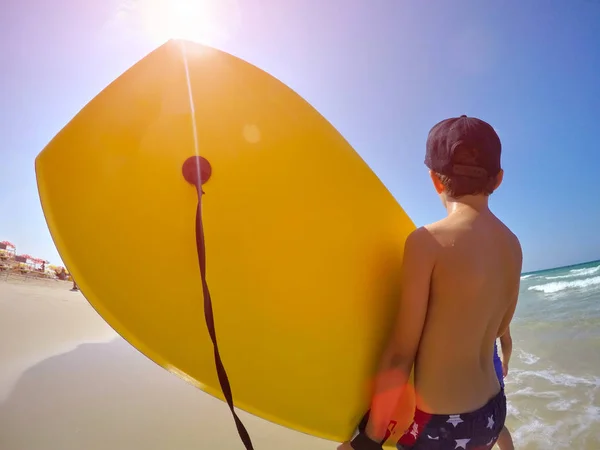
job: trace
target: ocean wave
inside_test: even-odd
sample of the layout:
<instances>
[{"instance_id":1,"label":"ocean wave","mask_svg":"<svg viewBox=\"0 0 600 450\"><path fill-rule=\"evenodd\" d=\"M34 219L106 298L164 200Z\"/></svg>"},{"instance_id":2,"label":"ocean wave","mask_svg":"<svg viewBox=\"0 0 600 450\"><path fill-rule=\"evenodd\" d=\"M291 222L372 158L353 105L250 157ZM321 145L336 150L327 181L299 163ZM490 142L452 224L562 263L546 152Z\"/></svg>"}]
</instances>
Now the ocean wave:
<instances>
[{"instance_id":1,"label":"ocean wave","mask_svg":"<svg viewBox=\"0 0 600 450\"><path fill-rule=\"evenodd\" d=\"M543 277L548 280L569 278L582 277L593 275L600 272L600 265L595 267L586 268L578 269L574 269L570 270L568 274L563 275L551 276Z\"/></svg>"},{"instance_id":2,"label":"ocean wave","mask_svg":"<svg viewBox=\"0 0 600 450\"><path fill-rule=\"evenodd\" d=\"M554 294L565 290L574 289L582 289L598 285L600 284L600 276L593 277L579 280L567 281L558 281L537 285L531 286L527 289L529 290L542 292L546 294Z\"/></svg>"},{"instance_id":3,"label":"ocean wave","mask_svg":"<svg viewBox=\"0 0 600 450\"><path fill-rule=\"evenodd\" d=\"M558 372L554 370L550 369L536 371L528 370L519 370L515 369L511 372L513 377L517 383L522 383L524 378L541 378L549 382L553 385L557 386L574 387L579 385L583 385L596 388L600 386L600 377L584 376L577 376ZM537 393L541 395L545 393ZM526 388L521 391L524 391L528 388ZM524 394L528 392L521 392Z\"/></svg>"},{"instance_id":4,"label":"ocean wave","mask_svg":"<svg viewBox=\"0 0 600 450\"><path fill-rule=\"evenodd\" d=\"M588 268L574 269L570 270L570 273L575 274L578 276L585 276L600 272L600 264L599 266Z\"/></svg>"},{"instance_id":5,"label":"ocean wave","mask_svg":"<svg viewBox=\"0 0 600 450\"><path fill-rule=\"evenodd\" d=\"M524 275L520 277L521 280L525 280L530 278L534 276L534 274L527 274L529 275Z\"/></svg>"}]
</instances>

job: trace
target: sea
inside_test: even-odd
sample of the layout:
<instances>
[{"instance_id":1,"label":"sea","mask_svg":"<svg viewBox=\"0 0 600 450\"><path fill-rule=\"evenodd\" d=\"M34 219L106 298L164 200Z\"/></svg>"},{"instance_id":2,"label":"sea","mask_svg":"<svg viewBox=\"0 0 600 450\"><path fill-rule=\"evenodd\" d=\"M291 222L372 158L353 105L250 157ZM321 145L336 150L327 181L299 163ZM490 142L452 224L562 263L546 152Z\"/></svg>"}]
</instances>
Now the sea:
<instances>
[{"instance_id":1,"label":"sea","mask_svg":"<svg viewBox=\"0 0 600 450\"><path fill-rule=\"evenodd\" d=\"M513 339L513 353L505 381L508 404L507 426L512 434L516 448L525 450L558 449L600 450L600 260L578 265L522 274L519 301L511 327Z\"/></svg>"}]
</instances>

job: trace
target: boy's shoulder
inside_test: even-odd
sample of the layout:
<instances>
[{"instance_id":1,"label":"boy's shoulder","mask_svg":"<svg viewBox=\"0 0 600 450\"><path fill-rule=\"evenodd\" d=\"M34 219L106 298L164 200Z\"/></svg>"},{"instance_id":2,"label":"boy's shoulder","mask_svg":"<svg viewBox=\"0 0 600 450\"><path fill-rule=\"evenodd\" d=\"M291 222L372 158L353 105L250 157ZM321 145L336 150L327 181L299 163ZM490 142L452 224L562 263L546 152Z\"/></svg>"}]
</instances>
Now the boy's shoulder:
<instances>
[{"instance_id":1,"label":"boy's shoulder","mask_svg":"<svg viewBox=\"0 0 600 450\"><path fill-rule=\"evenodd\" d=\"M434 258L442 248L447 240L445 237L448 233L445 232L450 229L447 224L444 223L446 219L443 219L437 222L421 226L412 231L408 236L405 243L405 254L418 253L424 256L428 256Z\"/></svg>"},{"instance_id":2,"label":"boy's shoulder","mask_svg":"<svg viewBox=\"0 0 600 450\"><path fill-rule=\"evenodd\" d=\"M420 233L425 233L431 237L436 238L442 238L445 236L456 236L457 233L472 229L471 225L465 226L465 223L456 217L448 216L438 221L422 226ZM506 224L496 217L492 215L492 223L487 223L494 229L489 232L499 233L505 236L516 245L520 247L520 241L516 235ZM415 232L419 231L418 228Z\"/></svg>"},{"instance_id":3,"label":"boy's shoulder","mask_svg":"<svg viewBox=\"0 0 600 450\"><path fill-rule=\"evenodd\" d=\"M409 249L413 248L415 252L420 252L426 254L430 259L435 260L448 249L453 249L458 240L464 243L473 242L476 248L477 239L471 240L470 238L472 227L450 216L433 223L422 226L413 231L407 240L406 245ZM493 226L482 234L497 242L502 247L510 250L515 261L521 264L523 259L522 248L519 239L506 224L494 217ZM479 239L482 236L480 228Z\"/></svg>"},{"instance_id":4,"label":"boy's shoulder","mask_svg":"<svg viewBox=\"0 0 600 450\"><path fill-rule=\"evenodd\" d=\"M417 228L410 233L405 242L404 248L405 256L418 263L424 267L434 262L441 247L440 243L435 234L435 229L431 229L430 225L426 225Z\"/></svg>"},{"instance_id":5,"label":"boy's shoulder","mask_svg":"<svg viewBox=\"0 0 600 450\"><path fill-rule=\"evenodd\" d=\"M449 217L446 217L438 221L424 225L413 232L419 236L422 241L431 240L441 244L445 240L444 237L450 234L455 233L458 228L456 222Z\"/></svg>"}]
</instances>

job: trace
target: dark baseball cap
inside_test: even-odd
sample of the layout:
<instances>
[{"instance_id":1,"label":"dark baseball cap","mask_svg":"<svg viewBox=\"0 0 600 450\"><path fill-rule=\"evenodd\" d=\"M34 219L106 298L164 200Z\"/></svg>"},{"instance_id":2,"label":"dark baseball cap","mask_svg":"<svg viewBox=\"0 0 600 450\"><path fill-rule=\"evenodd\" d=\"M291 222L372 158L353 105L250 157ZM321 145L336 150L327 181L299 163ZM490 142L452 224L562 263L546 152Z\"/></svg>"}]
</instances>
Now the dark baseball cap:
<instances>
[{"instance_id":1,"label":"dark baseball cap","mask_svg":"<svg viewBox=\"0 0 600 450\"><path fill-rule=\"evenodd\" d=\"M426 145L425 165L430 169L438 173L449 176L457 175L475 178L487 178L497 175L501 169L501 142L493 127L481 119L463 115L457 118L449 118L438 123L430 130Z\"/></svg>"}]
</instances>

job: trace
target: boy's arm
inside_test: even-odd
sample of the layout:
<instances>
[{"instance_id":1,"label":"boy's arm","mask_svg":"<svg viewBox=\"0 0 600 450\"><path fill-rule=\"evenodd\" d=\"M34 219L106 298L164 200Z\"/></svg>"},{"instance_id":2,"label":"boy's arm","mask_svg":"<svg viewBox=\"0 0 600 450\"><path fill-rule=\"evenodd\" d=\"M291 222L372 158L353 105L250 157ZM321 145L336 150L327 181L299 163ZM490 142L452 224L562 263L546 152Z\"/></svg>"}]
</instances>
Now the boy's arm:
<instances>
[{"instance_id":1,"label":"boy's arm","mask_svg":"<svg viewBox=\"0 0 600 450\"><path fill-rule=\"evenodd\" d=\"M504 334L500 338L502 357L503 373L505 377L508 372L508 366L512 353L512 348L513 346L512 341L512 337L510 333L510 325Z\"/></svg>"},{"instance_id":2,"label":"boy's arm","mask_svg":"<svg viewBox=\"0 0 600 450\"><path fill-rule=\"evenodd\" d=\"M434 267L437 245L427 229L419 228L408 237L405 246L401 273L402 291L399 307L393 330L386 347L380 359L379 369L375 381L375 390L365 434L372 440L380 443L384 439L389 423L392 418L401 395L408 381L418 348L426 316L429 297L431 275Z\"/></svg>"},{"instance_id":3,"label":"boy's arm","mask_svg":"<svg viewBox=\"0 0 600 450\"><path fill-rule=\"evenodd\" d=\"M520 276L522 269L522 264L523 258L521 245L515 236L515 243L516 255L518 259L517 267L518 271L515 275L515 284L512 290L509 308L505 314L497 334L500 339L501 344L502 360L503 376L506 377L508 372L508 366L512 352L512 338L510 332L510 324L514 315L517 305L520 287Z\"/></svg>"},{"instance_id":4,"label":"boy's arm","mask_svg":"<svg viewBox=\"0 0 600 450\"><path fill-rule=\"evenodd\" d=\"M502 321L496 337L502 337L508 330L510 324L514 315L516 308L518 299L520 287L520 276L522 269L522 262L523 258L522 253L522 249L519 242L515 236L516 245L515 249L518 260L517 269L515 275L515 282L511 294L510 302L509 307Z\"/></svg>"}]
</instances>

